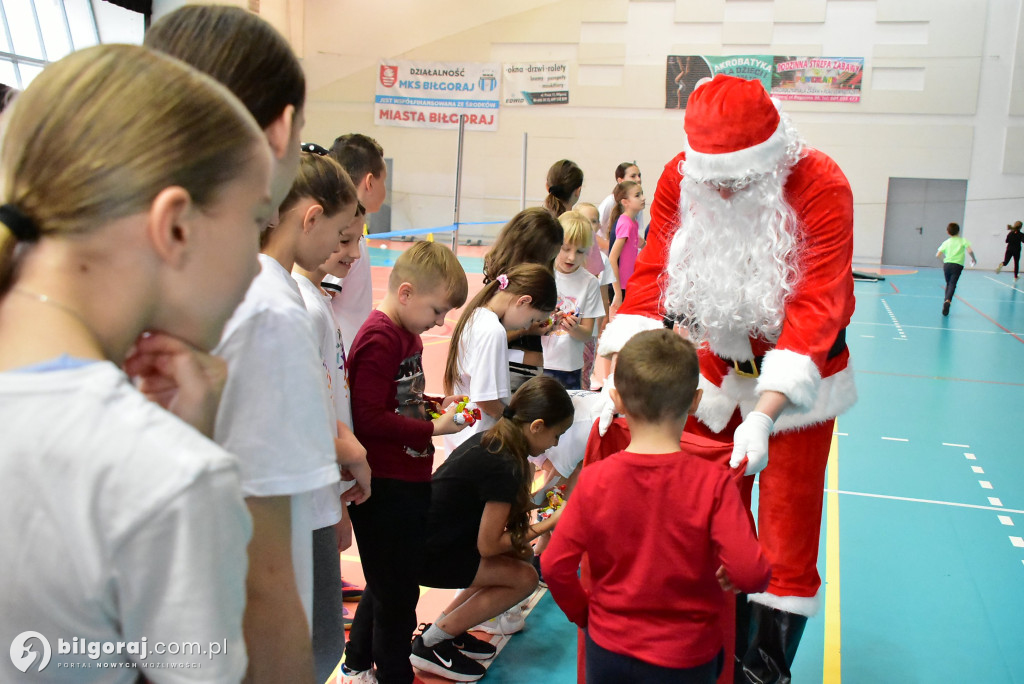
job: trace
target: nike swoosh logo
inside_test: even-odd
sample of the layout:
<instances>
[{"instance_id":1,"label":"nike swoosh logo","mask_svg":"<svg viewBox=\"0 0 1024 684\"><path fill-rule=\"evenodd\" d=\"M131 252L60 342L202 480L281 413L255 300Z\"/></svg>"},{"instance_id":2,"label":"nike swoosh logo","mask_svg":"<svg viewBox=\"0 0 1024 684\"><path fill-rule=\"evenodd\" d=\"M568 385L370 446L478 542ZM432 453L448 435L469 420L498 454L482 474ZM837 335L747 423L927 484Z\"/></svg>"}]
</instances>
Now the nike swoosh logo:
<instances>
[{"instance_id":1,"label":"nike swoosh logo","mask_svg":"<svg viewBox=\"0 0 1024 684\"><path fill-rule=\"evenodd\" d=\"M452 664L452 660L446 660L438 654L437 655L435 651L435 654L442 665L443 664L446 668L450 668Z\"/></svg>"}]
</instances>

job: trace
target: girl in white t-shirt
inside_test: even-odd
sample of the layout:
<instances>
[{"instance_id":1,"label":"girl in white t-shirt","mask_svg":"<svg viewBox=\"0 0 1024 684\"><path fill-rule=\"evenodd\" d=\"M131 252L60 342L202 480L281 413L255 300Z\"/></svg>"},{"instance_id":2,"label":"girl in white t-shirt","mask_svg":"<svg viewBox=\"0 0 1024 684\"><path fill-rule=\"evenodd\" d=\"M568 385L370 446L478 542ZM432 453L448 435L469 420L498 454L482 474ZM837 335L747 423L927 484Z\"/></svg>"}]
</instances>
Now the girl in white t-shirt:
<instances>
[{"instance_id":1,"label":"girl in white t-shirt","mask_svg":"<svg viewBox=\"0 0 1024 684\"><path fill-rule=\"evenodd\" d=\"M283 207L280 229L292 229L297 236L295 265L292 272L312 321L329 397L329 409L336 419L334 432L337 462L344 481L316 490L313 497L313 594L312 643L318 681L328 679L345 651L344 611L338 551L339 526L348 523L343 502L347 500L363 500L370 490L370 473L365 451L351 431L352 418L342 335L331 307L331 295L320 287L327 263L337 264L358 258L362 226L355 189L343 168L318 146L305 144L299 172ZM330 235L332 229L341 227L336 243L341 247L313 270L302 265L323 254L315 220L329 222L322 229Z\"/></svg>"},{"instance_id":2,"label":"girl in white t-shirt","mask_svg":"<svg viewBox=\"0 0 1024 684\"><path fill-rule=\"evenodd\" d=\"M6 523L0 533L0 642L12 645L10 658L0 658L1 681L22 681L47 664L36 660L40 642L54 644L49 672L36 678L99 682L239 681L246 673L246 650L242 635L247 548L252 528L242 497L237 459L209 439L225 375L224 363L198 350L210 350L256 272L257 228L270 214L271 158L265 136L242 105L213 80L177 62L135 45L106 45L84 49L48 66L7 109L0 165L0 516ZM144 643L222 643L217 657L148 652ZM104 648L93 655L58 652L55 642L79 637ZM146 399L118 366L123 365L164 408Z\"/></svg>"},{"instance_id":3,"label":"girl in white t-shirt","mask_svg":"<svg viewBox=\"0 0 1024 684\"><path fill-rule=\"evenodd\" d=\"M553 273L545 267L537 264L521 264L495 276L466 306L452 334L445 373L444 387L446 395L466 395L471 403L468 408L479 408L482 417L472 426L444 439L449 454L471 435L493 427L511 395L507 338L508 332L528 328L548 318L557 304L557 290Z\"/></svg>"},{"instance_id":4,"label":"girl in white t-shirt","mask_svg":"<svg viewBox=\"0 0 1024 684\"><path fill-rule=\"evenodd\" d=\"M597 240L600 222L598 209L593 204L580 202L575 209L589 221L595 238L585 265L588 271L598 279L604 312L603 317L597 320L591 340L584 345L583 389L590 390L595 386L600 387L607 372L607 361L596 355L597 341L609 319L611 296L617 283L615 275L605 250L602 250Z\"/></svg>"}]
</instances>

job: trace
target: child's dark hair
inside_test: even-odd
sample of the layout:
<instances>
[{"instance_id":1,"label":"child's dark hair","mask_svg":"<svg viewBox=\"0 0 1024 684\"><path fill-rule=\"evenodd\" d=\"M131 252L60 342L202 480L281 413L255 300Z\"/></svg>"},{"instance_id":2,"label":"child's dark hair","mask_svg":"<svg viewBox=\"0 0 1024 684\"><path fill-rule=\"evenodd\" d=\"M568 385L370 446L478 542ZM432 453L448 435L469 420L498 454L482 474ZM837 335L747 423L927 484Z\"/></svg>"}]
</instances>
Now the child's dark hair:
<instances>
[{"instance_id":1,"label":"child's dark hair","mask_svg":"<svg viewBox=\"0 0 1024 684\"><path fill-rule=\"evenodd\" d=\"M559 426L573 420L574 408L571 400L563 386L551 377L539 376L528 380L516 391L499 421L482 436L480 444L491 453L505 456L513 460L523 483L511 508L507 525L514 550L522 554L528 548L526 537L530 522L530 512L533 507L531 499L531 466L528 460L530 455L529 446L524 431L536 420L542 420L547 427Z\"/></svg>"},{"instance_id":2,"label":"child's dark hair","mask_svg":"<svg viewBox=\"0 0 1024 684\"><path fill-rule=\"evenodd\" d=\"M960 225L954 222L950 222L947 227L947 233L951 236L957 236L960 232Z\"/></svg>"},{"instance_id":3,"label":"child's dark hair","mask_svg":"<svg viewBox=\"0 0 1024 684\"><path fill-rule=\"evenodd\" d=\"M584 178L583 172L578 165L568 159L564 159L554 163L550 168L547 177L548 194L543 205L556 218L573 207L569 203L575 191L582 186Z\"/></svg>"},{"instance_id":4,"label":"child's dark hair","mask_svg":"<svg viewBox=\"0 0 1024 684\"><path fill-rule=\"evenodd\" d=\"M608 225L609 241L610 239L609 247L614 246L616 235L616 225L619 218L623 215L622 202L634 187L638 187L641 185L634 181L621 181L615 187L613 191L613 198L615 203L611 211Z\"/></svg>"},{"instance_id":5,"label":"child's dark hair","mask_svg":"<svg viewBox=\"0 0 1024 684\"><path fill-rule=\"evenodd\" d=\"M698 361L694 345L667 328L642 332L635 335L622 348L617 359L614 372L615 386L628 415L638 420L651 423L666 420L674 420L687 415L697 388L699 373Z\"/></svg>"},{"instance_id":6,"label":"child's dark hair","mask_svg":"<svg viewBox=\"0 0 1024 684\"><path fill-rule=\"evenodd\" d=\"M485 256L483 273L485 284L491 282L499 275L508 271L513 265L525 263L541 264L552 270L556 257L563 243L563 229L558 220L545 209L537 207L526 209L518 213L501 229L495 243Z\"/></svg>"},{"instance_id":7,"label":"child's dark hair","mask_svg":"<svg viewBox=\"0 0 1024 684\"><path fill-rule=\"evenodd\" d=\"M547 312L554 310L557 304L558 292L553 272L544 266L524 263L514 266L484 286L464 309L450 339L444 382L445 394L451 395L461 373L458 362L460 341L468 321L472 316L476 309L487 304L499 291L504 291L517 297L530 296L532 300L530 306L538 311ZM507 279L507 285L503 287L503 280L502 275Z\"/></svg>"},{"instance_id":8,"label":"child's dark hair","mask_svg":"<svg viewBox=\"0 0 1024 684\"><path fill-rule=\"evenodd\" d=\"M359 133L351 133L337 137L329 150L329 154L343 166L356 184L361 183L367 174L372 174L375 178L379 178L386 168L383 156L383 149L375 139Z\"/></svg>"},{"instance_id":9,"label":"child's dark hair","mask_svg":"<svg viewBox=\"0 0 1024 684\"><path fill-rule=\"evenodd\" d=\"M615 177L616 181L621 181L625 176L629 168L634 167L638 168L635 162L626 161L621 163L616 167L615 172Z\"/></svg>"},{"instance_id":10,"label":"child's dark hair","mask_svg":"<svg viewBox=\"0 0 1024 684\"><path fill-rule=\"evenodd\" d=\"M389 277L388 287L391 292L396 292L403 282L408 282L420 291L432 291L436 288L445 287L447 303L454 308L460 307L466 300L468 289L468 282L463 268L454 253L448 248L438 243L424 241L416 243L401 254L395 262Z\"/></svg>"},{"instance_id":11,"label":"child's dark hair","mask_svg":"<svg viewBox=\"0 0 1024 684\"><path fill-rule=\"evenodd\" d=\"M146 30L144 46L168 54L211 76L231 90L252 114L261 128L265 129L281 115L287 105L293 105L297 111L304 107L306 91L304 73L288 42L267 22L257 15L239 7L218 5L186 5L162 17Z\"/></svg>"},{"instance_id":12,"label":"child's dark hair","mask_svg":"<svg viewBox=\"0 0 1024 684\"><path fill-rule=\"evenodd\" d=\"M357 201L356 190L349 176L337 161L329 157L303 151L300 155L300 162L296 177L288 194L282 202L279 209L281 213L290 209L303 197L310 197L323 207L325 216L334 216L345 207Z\"/></svg>"},{"instance_id":13,"label":"child's dark hair","mask_svg":"<svg viewBox=\"0 0 1024 684\"><path fill-rule=\"evenodd\" d=\"M357 201L355 188L345 170L335 161L329 157L305 151L300 153L300 163L293 183L287 195L279 207L279 215L283 215L297 204L301 198L307 197L312 199L323 208L325 216L332 217L347 206ZM260 234L260 248L265 248L275 227L270 225Z\"/></svg>"}]
</instances>

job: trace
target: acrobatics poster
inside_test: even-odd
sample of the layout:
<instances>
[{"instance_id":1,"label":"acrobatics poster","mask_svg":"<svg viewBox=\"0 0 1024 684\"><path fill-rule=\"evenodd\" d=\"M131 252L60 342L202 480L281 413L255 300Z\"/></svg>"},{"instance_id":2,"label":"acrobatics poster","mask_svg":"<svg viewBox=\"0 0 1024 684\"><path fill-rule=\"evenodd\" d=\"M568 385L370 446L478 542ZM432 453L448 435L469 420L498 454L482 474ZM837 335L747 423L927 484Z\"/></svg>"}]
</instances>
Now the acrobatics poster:
<instances>
[{"instance_id":1,"label":"acrobatics poster","mask_svg":"<svg viewBox=\"0 0 1024 684\"><path fill-rule=\"evenodd\" d=\"M860 102L864 58L750 55L706 56L698 55L669 55L666 61L666 109L685 109L687 99L696 87L720 72L741 78L759 80L772 96L781 100L829 102Z\"/></svg>"}]
</instances>

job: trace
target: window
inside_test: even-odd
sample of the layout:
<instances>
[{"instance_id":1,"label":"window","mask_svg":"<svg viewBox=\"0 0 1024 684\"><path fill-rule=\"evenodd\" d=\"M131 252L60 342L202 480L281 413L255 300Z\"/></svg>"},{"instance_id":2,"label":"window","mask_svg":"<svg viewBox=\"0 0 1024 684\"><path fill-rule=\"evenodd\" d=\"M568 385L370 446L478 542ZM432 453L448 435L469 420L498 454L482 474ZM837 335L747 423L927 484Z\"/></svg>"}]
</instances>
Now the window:
<instances>
[{"instance_id":1,"label":"window","mask_svg":"<svg viewBox=\"0 0 1024 684\"><path fill-rule=\"evenodd\" d=\"M0 82L18 89L24 89L47 64L58 60L73 51L101 43L126 42L141 44L144 30L143 15L98 0L0 0Z\"/></svg>"}]
</instances>

